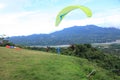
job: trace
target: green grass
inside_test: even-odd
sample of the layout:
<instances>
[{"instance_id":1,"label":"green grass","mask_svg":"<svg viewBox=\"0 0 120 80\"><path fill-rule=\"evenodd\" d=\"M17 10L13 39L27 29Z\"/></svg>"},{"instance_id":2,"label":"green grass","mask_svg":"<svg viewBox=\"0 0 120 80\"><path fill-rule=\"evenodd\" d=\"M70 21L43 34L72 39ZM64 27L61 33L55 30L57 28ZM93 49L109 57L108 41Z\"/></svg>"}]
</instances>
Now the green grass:
<instances>
[{"instance_id":1,"label":"green grass","mask_svg":"<svg viewBox=\"0 0 120 80\"><path fill-rule=\"evenodd\" d=\"M95 75L91 76L91 80L116 80L120 80L120 78L116 76L115 79L111 76L108 75L111 74L107 71L98 67L94 64L90 62L89 62L85 59L75 57L60 55L43 52L30 50L20 49L22 50L9 49L2 47L0 47L0 80L88 80L88 78L86 77L92 70L96 70L97 71Z\"/></svg>"}]
</instances>

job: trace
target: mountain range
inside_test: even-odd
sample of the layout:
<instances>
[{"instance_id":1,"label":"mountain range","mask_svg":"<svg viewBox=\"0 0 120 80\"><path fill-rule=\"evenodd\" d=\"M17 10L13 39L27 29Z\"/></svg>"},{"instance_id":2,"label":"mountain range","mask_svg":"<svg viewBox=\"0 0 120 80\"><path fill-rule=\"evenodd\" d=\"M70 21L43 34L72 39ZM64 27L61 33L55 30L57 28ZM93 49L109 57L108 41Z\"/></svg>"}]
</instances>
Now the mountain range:
<instances>
[{"instance_id":1,"label":"mountain range","mask_svg":"<svg viewBox=\"0 0 120 80\"><path fill-rule=\"evenodd\" d=\"M73 44L88 43L99 43L110 42L115 41L120 39L120 29L115 28L111 27L112 28L99 27L95 25L88 25L86 26L75 26L68 28L62 29L64 30L54 32L49 34L34 34L27 36L17 36L11 37L9 38L10 42L13 42L14 44L25 45L29 46L36 45L60 45Z\"/></svg>"}]
</instances>

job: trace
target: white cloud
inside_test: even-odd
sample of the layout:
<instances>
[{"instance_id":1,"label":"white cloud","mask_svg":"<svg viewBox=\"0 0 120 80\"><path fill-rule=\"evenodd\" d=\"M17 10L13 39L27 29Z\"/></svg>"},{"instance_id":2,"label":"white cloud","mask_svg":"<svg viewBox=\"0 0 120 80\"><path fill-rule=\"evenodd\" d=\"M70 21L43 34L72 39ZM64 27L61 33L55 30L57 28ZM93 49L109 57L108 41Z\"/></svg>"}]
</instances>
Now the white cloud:
<instances>
[{"instance_id":1,"label":"white cloud","mask_svg":"<svg viewBox=\"0 0 120 80\"><path fill-rule=\"evenodd\" d=\"M113 15L111 16L105 16L107 17L103 16L105 17L90 18L85 19L81 20L69 20L65 21L65 19L62 23L61 21L60 27L70 27L71 25L71 27L76 25L77 26L78 26L92 25L92 24L103 27L113 27L120 28L120 15Z\"/></svg>"},{"instance_id":2,"label":"white cloud","mask_svg":"<svg viewBox=\"0 0 120 80\"><path fill-rule=\"evenodd\" d=\"M53 13L45 13L37 11L35 12L24 12L20 13L8 14L0 15L0 34L5 34L9 36L22 35L28 35L36 33L36 34L43 33L49 33L54 31L63 29L67 27L71 27L76 25L81 26L94 24L95 25L106 27L117 27L119 26L120 28L120 22L119 24L120 19L120 15L118 14L110 15L106 16L104 15L96 16L96 15L91 18L87 18L78 20L77 18L77 20L73 20L65 19L61 22L59 26L57 27L54 26L55 21L56 13L52 14Z\"/></svg>"},{"instance_id":3,"label":"white cloud","mask_svg":"<svg viewBox=\"0 0 120 80\"><path fill-rule=\"evenodd\" d=\"M79 19L74 20L76 19L74 17L77 17L76 15L77 15L78 14L73 15L75 14L72 14L73 19L70 19L69 15L71 15L71 14L68 15L68 19L66 15L65 19L60 23L61 24L57 27L54 26L55 22L55 18L58 10L57 10L53 12L48 12L51 10L45 11L47 12L43 11L38 11L24 12L14 13L8 14L10 13L6 14L0 14L0 34L5 34L9 36L22 35L28 35L36 33L49 33L54 31L63 29L67 27L71 27L75 25L81 26L86 25L90 25L92 24L105 27L114 27L112 26L116 27L120 27L120 8L116 9L114 9L106 11L93 13L93 17L91 18L86 18L86 16L81 19L81 13L79 16L79 12L78 15L79 18L80 15L80 21ZM76 13L75 11L74 13Z\"/></svg>"},{"instance_id":4,"label":"white cloud","mask_svg":"<svg viewBox=\"0 0 120 80\"><path fill-rule=\"evenodd\" d=\"M26 12L20 13L8 14L0 15L0 23L1 21L0 26L0 34L5 34L9 36L16 35L28 35L36 33L48 33L53 31L57 28L54 27L54 24L55 20L54 22L55 15L53 14L44 13L36 11L37 12Z\"/></svg>"},{"instance_id":5,"label":"white cloud","mask_svg":"<svg viewBox=\"0 0 120 80\"><path fill-rule=\"evenodd\" d=\"M97 25L103 27L113 27L120 28L120 8L117 8L113 9L109 10L109 9L105 11L99 12L94 12L92 17L91 18L87 18L81 19L81 17L79 21L78 19L76 20L66 20L66 19L61 22L60 26L62 27L65 26L63 27L68 26L66 27L70 26L79 25L77 26L91 25L92 24ZM74 15L73 16L74 18Z\"/></svg>"},{"instance_id":6,"label":"white cloud","mask_svg":"<svg viewBox=\"0 0 120 80\"><path fill-rule=\"evenodd\" d=\"M6 7L6 5L2 3L0 3L0 9L2 9Z\"/></svg>"}]
</instances>

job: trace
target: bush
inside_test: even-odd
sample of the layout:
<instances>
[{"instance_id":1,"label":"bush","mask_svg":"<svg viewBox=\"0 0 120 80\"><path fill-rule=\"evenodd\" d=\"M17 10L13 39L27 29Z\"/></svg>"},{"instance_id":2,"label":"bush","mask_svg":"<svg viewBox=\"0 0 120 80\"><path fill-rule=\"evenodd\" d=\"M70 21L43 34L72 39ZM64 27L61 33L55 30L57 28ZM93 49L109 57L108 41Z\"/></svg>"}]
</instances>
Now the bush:
<instances>
[{"instance_id":1,"label":"bush","mask_svg":"<svg viewBox=\"0 0 120 80\"><path fill-rule=\"evenodd\" d=\"M120 58L114 55L106 54L103 53L105 52L102 52L99 50L93 47L89 44L81 44L77 45L74 45L75 49L74 50L70 47L63 52L61 53L67 55L71 55L87 59L90 61L98 63L97 64L97 65L105 69L109 70L109 71L118 75L120 75L120 68L119 70L120 66Z\"/></svg>"}]
</instances>

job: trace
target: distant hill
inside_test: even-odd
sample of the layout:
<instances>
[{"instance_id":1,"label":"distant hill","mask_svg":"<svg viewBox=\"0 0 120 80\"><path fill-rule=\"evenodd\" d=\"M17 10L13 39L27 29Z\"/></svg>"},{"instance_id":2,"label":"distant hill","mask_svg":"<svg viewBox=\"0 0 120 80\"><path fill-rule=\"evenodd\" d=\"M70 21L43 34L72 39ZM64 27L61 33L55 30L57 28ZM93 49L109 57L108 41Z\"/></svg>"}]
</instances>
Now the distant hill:
<instances>
[{"instance_id":1,"label":"distant hill","mask_svg":"<svg viewBox=\"0 0 120 80\"><path fill-rule=\"evenodd\" d=\"M114 28L106 28L100 27L93 25L89 25L85 26L75 26L68 28L62 29L64 30L54 32L49 34L35 34L27 36L20 36L10 37L10 41L16 44L25 45L60 45L71 44L86 43L98 43L109 42L114 41L120 39L120 29Z\"/></svg>"}]
</instances>

